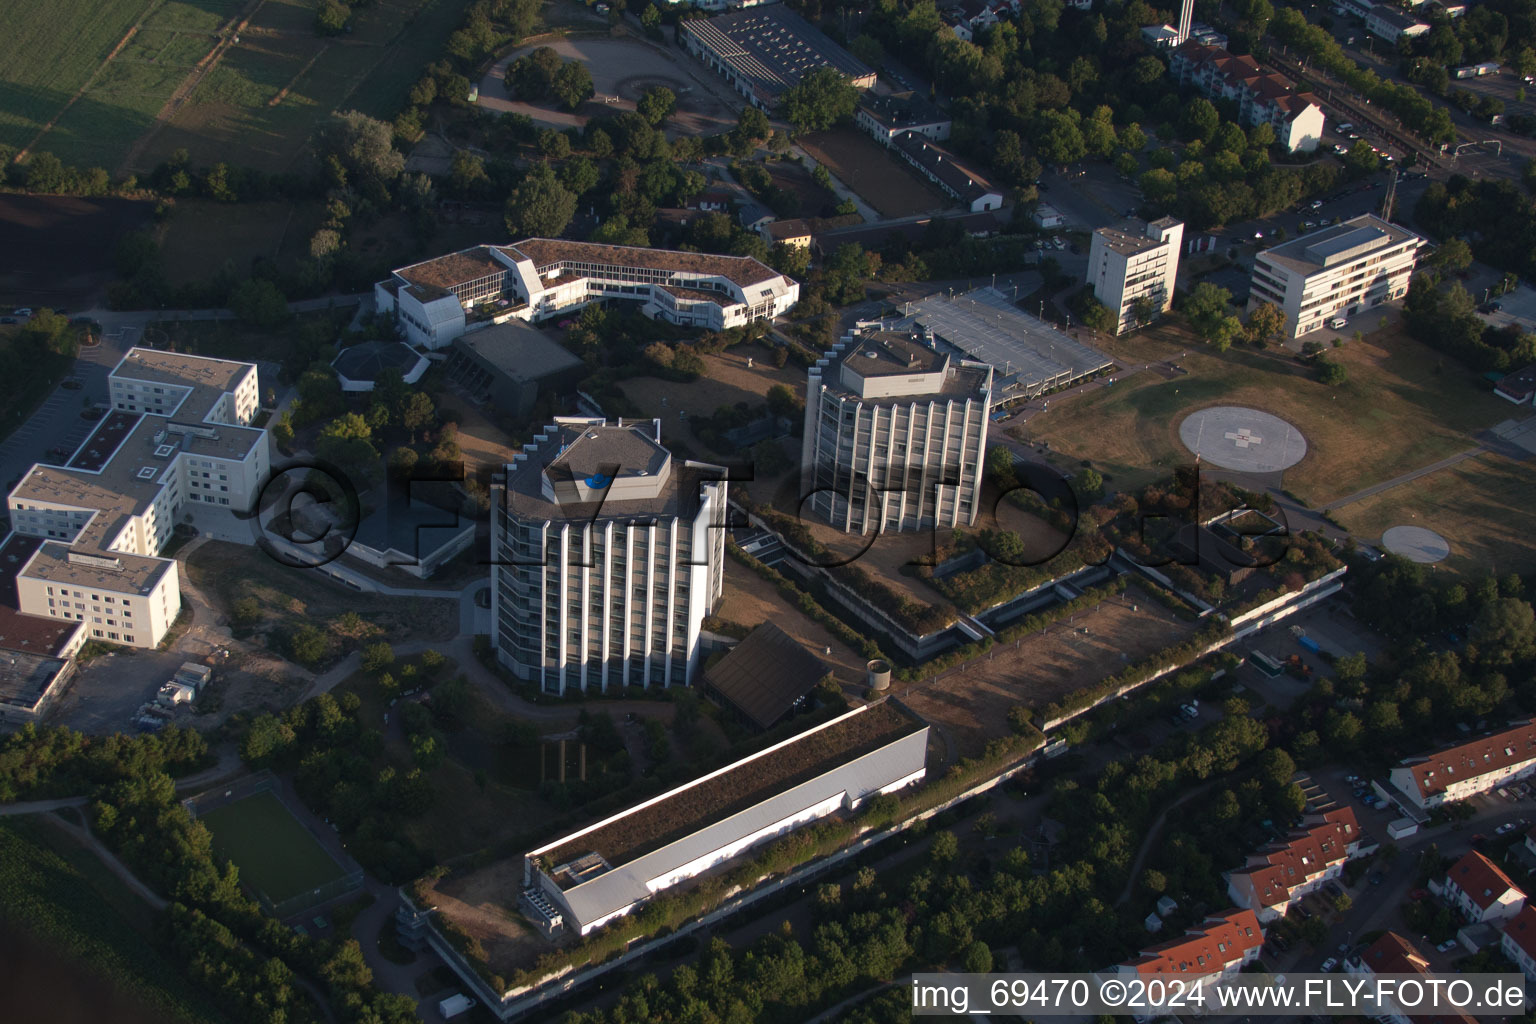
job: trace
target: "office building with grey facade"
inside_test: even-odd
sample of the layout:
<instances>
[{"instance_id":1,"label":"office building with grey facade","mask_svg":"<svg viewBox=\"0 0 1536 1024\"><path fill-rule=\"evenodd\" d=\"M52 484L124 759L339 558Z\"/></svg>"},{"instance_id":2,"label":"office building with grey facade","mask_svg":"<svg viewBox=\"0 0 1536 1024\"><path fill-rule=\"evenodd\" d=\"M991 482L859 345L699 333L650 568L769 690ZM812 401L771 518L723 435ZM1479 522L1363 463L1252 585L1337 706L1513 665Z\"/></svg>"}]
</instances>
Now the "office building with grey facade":
<instances>
[{"instance_id":1,"label":"office building with grey facade","mask_svg":"<svg viewBox=\"0 0 1536 1024\"><path fill-rule=\"evenodd\" d=\"M976 521L993 383L992 366L960 358L941 349L931 330L888 331L871 324L854 328L809 371L802 458L802 495L815 515L843 531L860 533L970 525Z\"/></svg>"},{"instance_id":2,"label":"office building with grey facade","mask_svg":"<svg viewBox=\"0 0 1536 1024\"><path fill-rule=\"evenodd\" d=\"M501 664L548 693L693 684L700 669L699 638L703 621L722 597L727 485L723 468L676 458L661 444L659 421L622 422L559 417L519 453L492 485L492 636Z\"/></svg>"}]
</instances>

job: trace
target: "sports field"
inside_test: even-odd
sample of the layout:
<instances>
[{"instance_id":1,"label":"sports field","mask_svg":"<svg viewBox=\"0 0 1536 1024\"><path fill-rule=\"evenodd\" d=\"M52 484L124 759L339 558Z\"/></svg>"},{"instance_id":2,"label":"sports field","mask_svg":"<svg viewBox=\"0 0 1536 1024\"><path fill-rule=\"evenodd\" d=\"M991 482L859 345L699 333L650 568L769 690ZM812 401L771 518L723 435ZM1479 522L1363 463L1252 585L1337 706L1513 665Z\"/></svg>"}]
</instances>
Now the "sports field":
<instances>
[{"instance_id":1,"label":"sports field","mask_svg":"<svg viewBox=\"0 0 1536 1024\"><path fill-rule=\"evenodd\" d=\"M1139 487L1194 460L1179 438L1179 426L1189 413L1208 406L1229 405L1265 410L1297 427L1307 440L1307 456L1283 474L1283 486L1312 507L1433 463L1474 445L1472 435L1508 417L1509 405L1494 396L1486 383L1453 359L1440 356L1392 326L1327 353L1346 367L1349 379L1338 388L1322 385L1288 353L1274 347L1260 353L1243 345L1219 354L1171 324L1138 337L1099 343L1124 371L1112 386L1090 386L1051 399L1048 410L1033 417L1023 430L1028 439L1048 441L1053 451L1071 460L1090 459L1117 490ZM1188 373L1171 372L1169 364L1181 365Z\"/></svg>"},{"instance_id":2,"label":"sports field","mask_svg":"<svg viewBox=\"0 0 1536 1024\"><path fill-rule=\"evenodd\" d=\"M274 794L264 792L225 805L198 816L212 834L216 854L231 861L238 867L242 881L261 893L272 903L279 903L310 891L343 875L342 869L303 827Z\"/></svg>"}]
</instances>

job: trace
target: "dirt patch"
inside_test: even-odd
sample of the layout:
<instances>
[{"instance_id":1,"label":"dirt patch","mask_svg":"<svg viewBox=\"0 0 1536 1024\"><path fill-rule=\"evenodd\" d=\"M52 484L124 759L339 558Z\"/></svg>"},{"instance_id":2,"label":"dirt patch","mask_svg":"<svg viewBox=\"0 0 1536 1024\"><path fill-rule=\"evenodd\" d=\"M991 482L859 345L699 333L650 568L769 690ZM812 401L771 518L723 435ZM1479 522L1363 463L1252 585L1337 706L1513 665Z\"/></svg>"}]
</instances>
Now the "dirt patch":
<instances>
[{"instance_id":1,"label":"dirt patch","mask_svg":"<svg viewBox=\"0 0 1536 1024\"><path fill-rule=\"evenodd\" d=\"M928 212L948 209L950 204L940 192L913 175L907 167L871 138L853 129L841 129L802 137L797 141L801 148L814 159L826 166L833 175L888 218L898 218Z\"/></svg>"},{"instance_id":2,"label":"dirt patch","mask_svg":"<svg viewBox=\"0 0 1536 1024\"><path fill-rule=\"evenodd\" d=\"M754 406L763 404L768 391L776 384L786 385L803 401L806 382L805 370L791 367L776 368L769 359L770 351L766 346L755 343L703 356L707 368L706 375L693 382L667 381L652 377L639 377L626 382L622 388L627 398L638 406L646 416L661 418L663 441L670 437L693 438L686 420L693 415L711 416L717 408L735 406L739 401Z\"/></svg>"},{"instance_id":3,"label":"dirt patch","mask_svg":"<svg viewBox=\"0 0 1536 1024\"><path fill-rule=\"evenodd\" d=\"M786 600L733 558L726 560L724 596L715 613L721 619L750 627L765 622L772 622L808 647L832 667L839 680L847 686L863 690L866 659Z\"/></svg>"},{"instance_id":4,"label":"dirt patch","mask_svg":"<svg viewBox=\"0 0 1536 1024\"><path fill-rule=\"evenodd\" d=\"M1194 627L1147 598L1145 592L1133 587L1089 610L1052 625L1045 631L996 648L977 659L949 670L936 680L911 687L893 683L892 692L951 741L961 757L981 754L988 740L1009 735L1008 711L1019 705L1037 709L1116 672L1126 664L1181 641L1193 633Z\"/></svg>"},{"instance_id":5,"label":"dirt patch","mask_svg":"<svg viewBox=\"0 0 1536 1024\"><path fill-rule=\"evenodd\" d=\"M797 216L804 218L814 218L831 215L836 201L835 195L818 185L804 166L796 162L785 160L769 161L765 166L774 185L797 196L800 203Z\"/></svg>"},{"instance_id":6,"label":"dirt patch","mask_svg":"<svg viewBox=\"0 0 1536 1024\"><path fill-rule=\"evenodd\" d=\"M471 874L445 880L427 888L425 894L441 915L462 929L482 946L487 964L498 974L507 975L533 964L538 957L549 950L549 943L523 921L520 915L506 906L522 888L523 860L519 857L501 860Z\"/></svg>"}]
</instances>

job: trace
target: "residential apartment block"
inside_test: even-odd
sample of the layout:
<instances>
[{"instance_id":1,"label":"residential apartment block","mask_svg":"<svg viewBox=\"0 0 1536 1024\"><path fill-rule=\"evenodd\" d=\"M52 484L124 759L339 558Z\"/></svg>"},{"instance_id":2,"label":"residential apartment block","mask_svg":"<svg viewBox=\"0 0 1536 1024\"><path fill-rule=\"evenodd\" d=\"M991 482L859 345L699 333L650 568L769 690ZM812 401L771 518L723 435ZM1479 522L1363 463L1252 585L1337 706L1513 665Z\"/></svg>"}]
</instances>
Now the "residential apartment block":
<instances>
[{"instance_id":1,"label":"residential apartment block","mask_svg":"<svg viewBox=\"0 0 1536 1024\"><path fill-rule=\"evenodd\" d=\"M940 350L932 331L897 332L857 326L809 370L801 469L802 494L808 496L813 513L843 531L865 533L973 524L979 511L981 480L993 384L993 367L983 363L960 359Z\"/></svg>"},{"instance_id":2,"label":"residential apartment block","mask_svg":"<svg viewBox=\"0 0 1536 1024\"><path fill-rule=\"evenodd\" d=\"M1341 876L1344 863L1359 852L1362 836L1352 808L1344 807L1307 817L1303 822L1303 827L1283 840L1264 847L1250 855L1246 865L1228 873L1228 893L1238 906L1254 911L1259 921L1267 923L1285 916L1293 905L1307 895L1321 888L1326 881Z\"/></svg>"},{"instance_id":3,"label":"residential apartment block","mask_svg":"<svg viewBox=\"0 0 1536 1024\"><path fill-rule=\"evenodd\" d=\"M1347 973L1367 975L1419 975L1427 978L1433 973L1426 958L1420 954L1410 941L1397 933L1389 931L1382 935L1359 956L1346 959L1344 969ZM1386 1005L1378 1008L1371 1018L1383 1024L1477 1024L1476 1018L1464 1013L1440 1011L1431 1015L1419 1010L1410 1015L1404 1008L1389 999Z\"/></svg>"},{"instance_id":4,"label":"residential apartment block","mask_svg":"<svg viewBox=\"0 0 1536 1024\"><path fill-rule=\"evenodd\" d=\"M1144 298L1155 315L1171 308L1184 229L1183 223L1171 217L1164 217L1146 224L1143 234L1138 235L1110 227L1096 229L1091 240L1087 282L1093 287L1096 297L1116 315L1116 334L1137 327L1137 304Z\"/></svg>"},{"instance_id":5,"label":"residential apartment block","mask_svg":"<svg viewBox=\"0 0 1536 1024\"><path fill-rule=\"evenodd\" d=\"M1268 123L1274 128L1277 143L1290 152L1311 152L1320 144L1325 119L1318 98L1309 93L1296 93L1293 83L1286 77L1266 70L1250 56L1234 56L1222 49L1191 41L1178 46L1170 55L1169 75L1182 85L1192 86L1210 98L1230 100L1238 106L1240 121L1250 125Z\"/></svg>"},{"instance_id":6,"label":"residential apartment block","mask_svg":"<svg viewBox=\"0 0 1536 1024\"><path fill-rule=\"evenodd\" d=\"M1444 895L1448 903L1457 908L1468 922L1475 924L1487 921L1502 921L1515 916L1525 905L1526 894L1495 864L1480 852L1471 851L1458 860L1447 873Z\"/></svg>"},{"instance_id":7,"label":"residential apartment block","mask_svg":"<svg viewBox=\"0 0 1536 1024\"><path fill-rule=\"evenodd\" d=\"M522 450L492 486L492 636L500 663L550 694L640 686L692 685L700 666L699 637L702 623L722 596L727 485L723 468L674 458L661 444L659 420L630 423L559 417Z\"/></svg>"},{"instance_id":8,"label":"residential apartment block","mask_svg":"<svg viewBox=\"0 0 1536 1024\"><path fill-rule=\"evenodd\" d=\"M1390 781L1415 806L1427 810L1490 790L1510 779L1528 775L1536 765L1536 722L1522 722L1496 733L1434 753L1408 759L1390 771Z\"/></svg>"},{"instance_id":9,"label":"residential apartment block","mask_svg":"<svg viewBox=\"0 0 1536 1024\"><path fill-rule=\"evenodd\" d=\"M799 284L752 258L536 238L530 238L508 246L482 245L395 270L389 279L375 284L375 301L379 311L396 313L404 335L412 343L429 350L442 349L467 331L509 318L538 321L569 314L593 302L611 299L638 302L644 315L680 325L719 330L780 316L799 300Z\"/></svg>"},{"instance_id":10,"label":"residential apartment block","mask_svg":"<svg viewBox=\"0 0 1536 1024\"><path fill-rule=\"evenodd\" d=\"M256 365L134 347L108 375L112 409L64 466L35 465L9 493L8 507L15 532L43 540L15 575L21 613L86 623L86 638L139 647L155 647L180 610L178 564L159 555L179 514L190 507L205 507L218 515L248 511L269 474L270 455L266 430L250 426L259 406Z\"/></svg>"},{"instance_id":11,"label":"residential apartment block","mask_svg":"<svg viewBox=\"0 0 1536 1024\"><path fill-rule=\"evenodd\" d=\"M1337 318L1347 318L1406 295L1423 238L1373 214L1365 214L1336 225L1312 232L1257 254L1248 304L1249 310L1266 301L1278 307L1285 315L1287 337L1293 339L1322 328Z\"/></svg>"},{"instance_id":12,"label":"residential apartment block","mask_svg":"<svg viewBox=\"0 0 1536 1024\"><path fill-rule=\"evenodd\" d=\"M1505 924L1501 934L1500 951L1519 967L1529 981L1536 981L1536 907L1526 904Z\"/></svg>"},{"instance_id":13,"label":"residential apartment block","mask_svg":"<svg viewBox=\"0 0 1536 1024\"><path fill-rule=\"evenodd\" d=\"M1212 975L1226 976L1237 973L1245 965L1258 959L1264 939L1259 921L1251 910L1235 908L1206 918L1199 926L1190 929L1182 936L1142 951L1141 955L1114 968L1115 973L1147 978L1163 975L1187 975L1193 977ZM1139 1022L1162 1015L1148 1013L1135 1015Z\"/></svg>"}]
</instances>

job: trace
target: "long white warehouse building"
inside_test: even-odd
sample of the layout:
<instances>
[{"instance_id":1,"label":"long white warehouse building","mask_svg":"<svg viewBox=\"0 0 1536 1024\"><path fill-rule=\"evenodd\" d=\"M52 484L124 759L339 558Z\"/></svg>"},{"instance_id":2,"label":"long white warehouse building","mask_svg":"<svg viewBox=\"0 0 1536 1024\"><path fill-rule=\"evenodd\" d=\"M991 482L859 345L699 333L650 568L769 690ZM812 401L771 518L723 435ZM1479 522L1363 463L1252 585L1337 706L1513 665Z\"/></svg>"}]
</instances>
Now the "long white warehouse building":
<instances>
[{"instance_id":1,"label":"long white warehouse building","mask_svg":"<svg viewBox=\"0 0 1536 1024\"><path fill-rule=\"evenodd\" d=\"M550 932L566 929L582 936L638 908L652 897L758 845L840 810L854 810L871 797L916 783L924 777L928 726L890 700L863 706L525 854L523 906Z\"/></svg>"}]
</instances>

